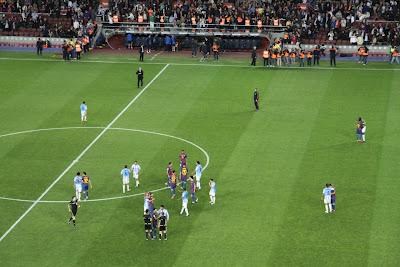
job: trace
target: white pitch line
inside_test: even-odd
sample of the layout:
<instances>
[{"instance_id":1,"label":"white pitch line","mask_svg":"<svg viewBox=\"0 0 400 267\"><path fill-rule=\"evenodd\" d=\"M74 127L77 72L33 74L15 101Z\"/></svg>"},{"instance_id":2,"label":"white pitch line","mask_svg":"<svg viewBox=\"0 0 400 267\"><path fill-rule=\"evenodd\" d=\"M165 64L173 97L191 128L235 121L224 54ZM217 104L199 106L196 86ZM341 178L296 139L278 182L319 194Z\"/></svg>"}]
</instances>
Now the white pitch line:
<instances>
[{"instance_id":1,"label":"white pitch line","mask_svg":"<svg viewBox=\"0 0 400 267\"><path fill-rule=\"evenodd\" d=\"M291 70L289 69L298 70L337 70L335 71L344 70L375 71L400 71L400 68L370 68L367 66L361 68L355 67L302 67L296 66L288 67L282 66L284 67L274 68L273 70ZM140 62L141 65L163 65L168 64L172 66L192 66L215 67L221 67L242 68L265 69L268 71L272 69L268 69L263 66L251 66L244 63L232 64L215 64L183 63L177 63L169 62L171 63L157 62ZM131 64L137 62L131 61L132 62L124 61L93 60L82 60L78 62L74 62L74 64L85 63L90 63L113 64ZM63 60L45 59L34 59L14 58L0 57L0 60L17 61L33 61L50 62L63 63Z\"/></svg>"},{"instance_id":2,"label":"white pitch line","mask_svg":"<svg viewBox=\"0 0 400 267\"><path fill-rule=\"evenodd\" d=\"M83 156L105 133L126 111L149 87L164 71L168 68L169 64L166 64L160 71L126 106L96 137L68 166L50 185L35 201L15 222L0 238L0 243L19 223L42 199L54 186Z\"/></svg>"},{"instance_id":3,"label":"white pitch line","mask_svg":"<svg viewBox=\"0 0 400 267\"><path fill-rule=\"evenodd\" d=\"M186 139L172 135L153 131L142 130L138 129L122 128L114 128L110 127L108 130L137 132L156 135L163 136L174 139L182 141L191 145L195 147L201 151L205 155L206 159L206 163L204 166L203 170L206 170L210 162L210 158L206 150L200 146ZM0 135L0 138L4 137L17 135L37 132L59 130L82 129L103 129L106 127L86 126L88 127L80 126L78 127L68 127L48 128L29 130L22 131L6 134ZM136 194L112 197L95 199L88 200L85 202L95 202L112 200L119 199L129 198L145 194L144 192ZM5 200L21 202L27 202L32 203L36 201L34 200L5 197L0 196L0 200ZM62 200L41 200L37 203L64 203L69 202ZM153 190L149 190L152 192L156 192L164 190L170 187L163 187Z\"/></svg>"},{"instance_id":4,"label":"white pitch line","mask_svg":"<svg viewBox=\"0 0 400 267\"><path fill-rule=\"evenodd\" d=\"M50 128L40 129L28 130L11 133L0 135L0 138L4 137L17 135L21 134L38 132L47 131L61 130L72 129L103 129L106 127L94 126L79 126L75 127L62 127Z\"/></svg>"},{"instance_id":5,"label":"white pitch line","mask_svg":"<svg viewBox=\"0 0 400 267\"><path fill-rule=\"evenodd\" d=\"M161 51L153 55L150 59L150 61L152 61L159 55L164 51Z\"/></svg>"}]
</instances>

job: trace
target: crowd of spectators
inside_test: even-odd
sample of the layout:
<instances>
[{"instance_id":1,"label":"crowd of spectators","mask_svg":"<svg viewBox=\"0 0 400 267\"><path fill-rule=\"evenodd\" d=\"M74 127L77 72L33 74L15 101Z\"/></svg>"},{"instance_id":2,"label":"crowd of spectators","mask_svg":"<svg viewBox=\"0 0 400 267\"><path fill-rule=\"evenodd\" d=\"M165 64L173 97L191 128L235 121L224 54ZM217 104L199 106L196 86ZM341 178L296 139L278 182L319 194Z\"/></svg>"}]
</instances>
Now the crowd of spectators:
<instances>
[{"instance_id":1,"label":"crowd of spectators","mask_svg":"<svg viewBox=\"0 0 400 267\"><path fill-rule=\"evenodd\" d=\"M7 0L0 4L0 29L7 33L14 34L27 29L36 29L35 33L39 33L40 36L51 37L81 37L87 34L92 35L95 29L95 22L97 7L90 4L92 1L83 1L49 0Z\"/></svg>"},{"instance_id":2,"label":"crowd of spectators","mask_svg":"<svg viewBox=\"0 0 400 267\"><path fill-rule=\"evenodd\" d=\"M339 1L307 0L233 0L229 2L222 0L196 0L141 2L136 2L125 0L113 0L110 5L109 9L99 9L99 13L106 22L113 23L123 21L156 24L168 24L174 27L194 27L198 28L217 27L229 27L233 29L246 29L246 26L254 25L254 29L267 26L283 26L288 28L288 41L292 43L307 41L314 41L324 40L328 43L334 43L338 40L344 40L348 43L366 44L399 43L399 24L400 12L397 0L343 0Z\"/></svg>"},{"instance_id":3,"label":"crowd of spectators","mask_svg":"<svg viewBox=\"0 0 400 267\"><path fill-rule=\"evenodd\" d=\"M149 23L151 29L155 24L189 28L226 27L231 29L244 30L252 29L259 30L267 26L284 27L287 31L285 42L293 43L302 42L317 42L335 43L339 40L344 40L348 43L357 44L379 44L383 43L398 44L400 37L400 24L398 23L400 16L399 4L397 0L254 0L142 0L138 1L128 0L110 0L107 8L93 4L98 1L70 0L3 0L0 10L4 15L0 19L0 27L5 31L14 31L21 27L27 28L31 27L39 29L43 36L68 37L81 36L89 28L93 28L96 15L102 17L103 21L111 23L124 22ZM62 21L52 20L51 18L66 18Z\"/></svg>"}]
</instances>

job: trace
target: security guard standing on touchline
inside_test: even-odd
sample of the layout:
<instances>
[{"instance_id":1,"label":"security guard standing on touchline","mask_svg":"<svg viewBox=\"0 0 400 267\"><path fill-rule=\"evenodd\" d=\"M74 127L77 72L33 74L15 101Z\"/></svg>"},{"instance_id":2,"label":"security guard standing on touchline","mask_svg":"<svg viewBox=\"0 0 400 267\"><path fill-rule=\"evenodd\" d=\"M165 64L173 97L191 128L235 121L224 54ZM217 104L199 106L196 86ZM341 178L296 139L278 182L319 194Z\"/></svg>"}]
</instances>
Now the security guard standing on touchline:
<instances>
[{"instance_id":1,"label":"security guard standing on touchline","mask_svg":"<svg viewBox=\"0 0 400 267\"><path fill-rule=\"evenodd\" d=\"M330 53L330 66L332 66L336 67L336 55L337 49L332 45L329 51Z\"/></svg>"},{"instance_id":2,"label":"security guard standing on touchline","mask_svg":"<svg viewBox=\"0 0 400 267\"><path fill-rule=\"evenodd\" d=\"M256 47L253 47L252 53L251 56L252 60L251 64L252 66L256 66L256 57L257 59L256 51Z\"/></svg>"}]
</instances>

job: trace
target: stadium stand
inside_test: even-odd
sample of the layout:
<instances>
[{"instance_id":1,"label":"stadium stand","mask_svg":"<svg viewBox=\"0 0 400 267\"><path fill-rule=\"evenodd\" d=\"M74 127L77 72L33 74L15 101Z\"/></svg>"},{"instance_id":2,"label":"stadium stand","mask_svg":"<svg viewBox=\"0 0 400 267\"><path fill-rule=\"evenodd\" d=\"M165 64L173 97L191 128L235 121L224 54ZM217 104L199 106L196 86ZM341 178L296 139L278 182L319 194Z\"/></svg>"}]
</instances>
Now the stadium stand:
<instances>
[{"instance_id":1,"label":"stadium stand","mask_svg":"<svg viewBox=\"0 0 400 267\"><path fill-rule=\"evenodd\" d=\"M151 35L154 47L162 47L166 36L176 36L183 49L189 47L193 36L210 36L223 37L227 49L238 50L268 45L267 39L272 43L276 38L281 39L284 45L292 45L307 44L312 45L323 44L327 45L334 44L345 48L363 45L379 45L385 48L389 45L400 45L400 32L398 0L344 0L340 1L304 0L287 1L283 0L240 0L232 1L217 0L149 1L107 0L96 1L28 0L20 1L0 0L0 35L43 37L60 37L65 38L80 37L88 33L92 38L98 25L105 40L112 49L124 47L125 34L129 33L135 36L135 46L146 41L147 36Z\"/></svg>"},{"instance_id":2,"label":"stadium stand","mask_svg":"<svg viewBox=\"0 0 400 267\"><path fill-rule=\"evenodd\" d=\"M63 37L68 38L77 37L81 37L86 34L93 35L96 25L96 14L97 6L93 6L88 3L92 1L56 1L44 0L10 1L0 0L0 35L47 37Z\"/></svg>"}]
</instances>

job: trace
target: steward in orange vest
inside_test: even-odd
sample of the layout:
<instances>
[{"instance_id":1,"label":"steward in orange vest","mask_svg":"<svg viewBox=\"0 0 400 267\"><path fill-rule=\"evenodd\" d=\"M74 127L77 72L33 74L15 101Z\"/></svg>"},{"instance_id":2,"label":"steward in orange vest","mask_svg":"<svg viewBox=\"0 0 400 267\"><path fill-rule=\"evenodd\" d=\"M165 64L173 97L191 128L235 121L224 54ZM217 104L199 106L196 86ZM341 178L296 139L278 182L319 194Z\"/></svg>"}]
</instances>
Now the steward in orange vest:
<instances>
[{"instance_id":1,"label":"steward in orange vest","mask_svg":"<svg viewBox=\"0 0 400 267\"><path fill-rule=\"evenodd\" d=\"M364 46L361 54L362 58L362 62L364 66L365 65L369 62L367 62L368 58L369 53L368 55L368 53L369 49L365 46Z\"/></svg>"},{"instance_id":2,"label":"steward in orange vest","mask_svg":"<svg viewBox=\"0 0 400 267\"><path fill-rule=\"evenodd\" d=\"M272 52L271 55L271 64L272 66L276 66L277 60L277 52Z\"/></svg>"},{"instance_id":3,"label":"steward in orange vest","mask_svg":"<svg viewBox=\"0 0 400 267\"><path fill-rule=\"evenodd\" d=\"M282 53L283 57L283 62L285 66L289 65L290 64L289 57L289 52L286 48Z\"/></svg>"},{"instance_id":4,"label":"steward in orange vest","mask_svg":"<svg viewBox=\"0 0 400 267\"><path fill-rule=\"evenodd\" d=\"M299 59L300 67L304 67L304 65L305 53L302 49L299 54Z\"/></svg>"},{"instance_id":5,"label":"steward in orange vest","mask_svg":"<svg viewBox=\"0 0 400 267\"><path fill-rule=\"evenodd\" d=\"M398 63L396 64L400 64L399 59L399 52L396 47L392 52L392 56L391 54L392 57L390 63L391 64L392 64L396 62Z\"/></svg>"},{"instance_id":6,"label":"steward in orange vest","mask_svg":"<svg viewBox=\"0 0 400 267\"><path fill-rule=\"evenodd\" d=\"M296 53L293 49L290 53L290 63L293 64L295 63L296 57Z\"/></svg>"},{"instance_id":7,"label":"steward in orange vest","mask_svg":"<svg viewBox=\"0 0 400 267\"><path fill-rule=\"evenodd\" d=\"M83 42L82 40L83 48L84 53L90 52L89 51L90 41L88 36L87 35L83 37Z\"/></svg>"},{"instance_id":8,"label":"steward in orange vest","mask_svg":"<svg viewBox=\"0 0 400 267\"><path fill-rule=\"evenodd\" d=\"M263 55L262 55L264 62L264 66L270 67L271 63L270 65L270 52L267 47L263 52Z\"/></svg>"},{"instance_id":9,"label":"steward in orange vest","mask_svg":"<svg viewBox=\"0 0 400 267\"><path fill-rule=\"evenodd\" d=\"M76 41L75 45L76 55L77 60L80 60L81 58L81 52L82 50L81 45L79 41Z\"/></svg>"},{"instance_id":10,"label":"steward in orange vest","mask_svg":"<svg viewBox=\"0 0 400 267\"><path fill-rule=\"evenodd\" d=\"M364 47L359 47L358 50L357 55L358 53L359 59L358 63L361 63L363 61Z\"/></svg>"},{"instance_id":11,"label":"steward in orange vest","mask_svg":"<svg viewBox=\"0 0 400 267\"><path fill-rule=\"evenodd\" d=\"M313 55L314 54L310 51L308 51L307 54L307 66L311 66Z\"/></svg>"},{"instance_id":12,"label":"steward in orange vest","mask_svg":"<svg viewBox=\"0 0 400 267\"><path fill-rule=\"evenodd\" d=\"M214 43L212 47L213 52L214 56L214 60L219 60L219 45L216 43Z\"/></svg>"}]
</instances>

